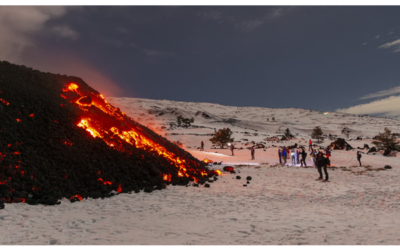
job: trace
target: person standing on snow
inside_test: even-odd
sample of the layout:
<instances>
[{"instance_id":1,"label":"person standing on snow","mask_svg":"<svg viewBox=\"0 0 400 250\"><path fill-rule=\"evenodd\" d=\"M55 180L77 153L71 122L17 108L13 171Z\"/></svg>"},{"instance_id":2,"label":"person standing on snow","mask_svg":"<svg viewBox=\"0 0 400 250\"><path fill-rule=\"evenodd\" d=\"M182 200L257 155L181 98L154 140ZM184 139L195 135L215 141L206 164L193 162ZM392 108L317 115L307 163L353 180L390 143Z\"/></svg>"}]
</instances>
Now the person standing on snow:
<instances>
[{"instance_id":1,"label":"person standing on snow","mask_svg":"<svg viewBox=\"0 0 400 250\"><path fill-rule=\"evenodd\" d=\"M312 140L310 138L309 143L309 150L310 150L314 149L312 147Z\"/></svg>"},{"instance_id":2,"label":"person standing on snow","mask_svg":"<svg viewBox=\"0 0 400 250\"><path fill-rule=\"evenodd\" d=\"M303 166L303 162L306 168L307 166L305 161L307 154L304 149L305 148L302 148L302 152L300 153L302 158L300 162L301 162L301 167Z\"/></svg>"},{"instance_id":3,"label":"person standing on snow","mask_svg":"<svg viewBox=\"0 0 400 250\"><path fill-rule=\"evenodd\" d=\"M292 165L295 166L296 164L296 152L294 148L291 153L292 161Z\"/></svg>"},{"instance_id":4,"label":"person standing on snow","mask_svg":"<svg viewBox=\"0 0 400 250\"><path fill-rule=\"evenodd\" d=\"M205 142L201 141L201 146L200 151L204 151L204 143Z\"/></svg>"},{"instance_id":5,"label":"person standing on snow","mask_svg":"<svg viewBox=\"0 0 400 250\"><path fill-rule=\"evenodd\" d=\"M253 145L251 148L251 152L252 160L256 159L254 157L255 150Z\"/></svg>"},{"instance_id":6,"label":"person standing on snow","mask_svg":"<svg viewBox=\"0 0 400 250\"><path fill-rule=\"evenodd\" d=\"M316 180L323 180L324 183L325 182L328 182L329 177L327 171L326 160L323 155L322 152L319 152L317 156L316 163L320 177ZM324 181L323 179L322 169L324 169L325 175L325 179Z\"/></svg>"},{"instance_id":7,"label":"person standing on snow","mask_svg":"<svg viewBox=\"0 0 400 250\"><path fill-rule=\"evenodd\" d=\"M316 158L314 150L312 148L310 155L311 158L313 163L313 166L316 167Z\"/></svg>"},{"instance_id":8,"label":"person standing on snow","mask_svg":"<svg viewBox=\"0 0 400 250\"><path fill-rule=\"evenodd\" d=\"M330 159L331 154L329 150L329 149L328 147L325 151L326 160L327 164L327 166L331 166Z\"/></svg>"},{"instance_id":9,"label":"person standing on snow","mask_svg":"<svg viewBox=\"0 0 400 250\"><path fill-rule=\"evenodd\" d=\"M278 150L279 159L280 165L282 162L281 158L282 154L282 151L280 147Z\"/></svg>"},{"instance_id":10,"label":"person standing on snow","mask_svg":"<svg viewBox=\"0 0 400 250\"><path fill-rule=\"evenodd\" d=\"M234 151L233 153L234 148L233 144L231 144L230 149L232 153L232 156L234 156Z\"/></svg>"},{"instance_id":11,"label":"person standing on snow","mask_svg":"<svg viewBox=\"0 0 400 250\"><path fill-rule=\"evenodd\" d=\"M357 151L357 159L360 165L361 166L362 166L361 161L360 162L361 158L361 155L359 151Z\"/></svg>"},{"instance_id":12,"label":"person standing on snow","mask_svg":"<svg viewBox=\"0 0 400 250\"><path fill-rule=\"evenodd\" d=\"M290 159L290 153L288 148L286 148L287 158L288 159Z\"/></svg>"},{"instance_id":13,"label":"person standing on snow","mask_svg":"<svg viewBox=\"0 0 400 250\"><path fill-rule=\"evenodd\" d=\"M299 159L300 155L299 150L296 150L296 164L300 164L300 160Z\"/></svg>"},{"instance_id":14,"label":"person standing on snow","mask_svg":"<svg viewBox=\"0 0 400 250\"><path fill-rule=\"evenodd\" d=\"M286 157L287 159L287 152L285 147L283 147L282 152L281 156L282 154L282 158L284 162L285 165L287 162Z\"/></svg>"}]
</instances>

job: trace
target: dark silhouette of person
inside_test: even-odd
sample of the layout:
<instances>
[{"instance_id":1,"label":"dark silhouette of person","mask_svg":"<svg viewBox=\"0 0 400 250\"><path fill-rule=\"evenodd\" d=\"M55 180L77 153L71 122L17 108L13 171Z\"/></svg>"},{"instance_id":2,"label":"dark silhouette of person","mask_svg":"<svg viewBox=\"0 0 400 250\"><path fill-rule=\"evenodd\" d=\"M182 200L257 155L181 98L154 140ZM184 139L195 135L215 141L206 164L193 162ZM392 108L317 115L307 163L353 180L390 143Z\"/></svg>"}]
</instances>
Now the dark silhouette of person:
<instances>
[{"instance_id":1,"label":"dark silhouette of person","mask_svg":"<svg viewBox=\"0 0 400 250\"><path fill-rule=\"evenodd\" d=\"M256 159L255 158L254 155L255 151L254 147L255 146L251 147L251 152L252 160Z\"/></svg>"},{"instance_id":2,"label":"dark silhouette of person","mask_svg":"<svg viewBox=\"0 0 400 250\"><path fill-rule=\"evenodd\" d=\"M230 148L232 155L233 157L234 155L234 151L233 153L234 149L234 148L233 144L231 144Z\"/></svg>"},{"instance_id":3,"label":"dark silhouette of person","mask_svg":"<svg viewBox=\"0 0 400 250\"><path fill-rule=\"evenodd\" d=\"M323 180L322 168L323 169L324 169L325 174L325 178L324 182L326 182L330 179L329 178L327 171L326 159L323 155L322 152L319 152L317 155L316 163L320 177L316 180Z\"/></svg>"},{"instance_id":4,"label":"dark silhouette of person","mask_svg":"<svg viewBox=\"0 0 400 250\"><path fill-rule=\"evenodd\" d=\"M361 161L361 157L362 157L359 151L357 151L357 159L360 165L361 166L362 166Z\"/></svg>"},{"instance_id":5,"label":"dark silhouette of person","mask_svg":"<svg viewBox=\"0 0 400 250\"><path fill-rule=\"evenodd\" d=\"M282 162L282 158L281 160L282 152L280 148L278 150L279 159L280 165Z\"/></svg>"},{"instance_id":6,"label":"dark silhouette of person","mask_svg":"<svg viewBox=\"0 0 400 250\"><path fill-rule=\"evenodd\" d=\"M203 151L204 151L204 143L205 142L201 141L201 146L200 150Z\"/></svg>"},{"instance_id":7,"label":"dark silhouette of person","mask_svg":"<svg viewBox=\"0 0 400 250\"><path fill-rule=\"evenodd\" d=\"M303 166L303 162L305 166L307 166L305 160L307 156L307 154L304 149L303 147L302 150L300 154L302 158L301 159L300 164L301 162L301 166Z\"/></svg>"}]
</instances>

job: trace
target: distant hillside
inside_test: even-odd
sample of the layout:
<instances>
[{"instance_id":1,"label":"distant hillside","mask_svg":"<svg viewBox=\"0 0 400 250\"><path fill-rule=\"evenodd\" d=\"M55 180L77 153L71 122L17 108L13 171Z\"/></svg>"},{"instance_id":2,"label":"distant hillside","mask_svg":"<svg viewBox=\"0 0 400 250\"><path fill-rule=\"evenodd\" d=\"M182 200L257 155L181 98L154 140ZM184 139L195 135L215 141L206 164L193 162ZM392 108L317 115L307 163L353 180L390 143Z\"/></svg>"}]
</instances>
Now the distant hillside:
<instances>
[{"instance_id":1,"label":"distant hillside","mask_svg":"<svg viewBox=\"0 0 400 250\"><path fill-rule=\"evenodd\" d=\"M326 136L345 137L340 133L345 126L351 130L349 137L354 139L358 137L367 138L372 138L387 127L394 133L400 133L400 121L395 119L367 116L360 116L335 112L324 114L323 112L293 108L285 109L277 109L257 107L237 107L208 103L180 102L164 100L156 100L132 98L106 98L109 102L120 107L122 111L133 117L138 121L165 135L169 140L182 142L190 148L197 147L202 140L209 143L210 134L214 133L214 129L229 127L234 132L233 137L244 145L246 141L264 142L266 138L278 135L283 135L287 127L298 139L309 140L312 129L316 126L320 126ZM189 118L195 118L192 128L177 128L172 130L168 130L170 122L175 122L178 115Z\"/></svg>"}]
</instances>

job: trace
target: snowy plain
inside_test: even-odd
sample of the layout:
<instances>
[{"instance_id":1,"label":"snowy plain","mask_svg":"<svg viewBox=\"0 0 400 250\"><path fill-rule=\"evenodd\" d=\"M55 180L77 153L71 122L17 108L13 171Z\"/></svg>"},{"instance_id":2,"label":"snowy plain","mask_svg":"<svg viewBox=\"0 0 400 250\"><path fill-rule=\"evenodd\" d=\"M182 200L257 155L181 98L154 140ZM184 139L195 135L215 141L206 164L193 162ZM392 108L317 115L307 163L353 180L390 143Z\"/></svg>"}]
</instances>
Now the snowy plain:
<instances>
[{"instance_id":1,"label":"snowy plain","mask_svg":"<svg viewBox=\"0 0 400 250\"><path fill-rule=\"evenodd\" d=\"M59 206L30 206L26 204L6 204L6 208L0 211L0 244L105 244L208 245L230 244L287 245L335 245L339 244L354 245L396 245L400 243L400 188L398 184L400 173L400 161L398 157L385 157L379 154L371 155L363 154L362 161L366 167L357 167L356 150L345 151L333 150L331 161L334 168L329 168L330 183L323 183L314 180L319 176L314 167L305 168L277 165L279 160L276 146L297 144L306 145L313 126L320 125L324 133L341 136L340 132L344 125L351 129L349 143L354 147L372 146L372 138L386 127L396 133L400 132L400 121L391 119L336 113L324 114L320 112L300 109L273 109L253 107L234 107L205 103L194 103L128 98L106 98L109 102L139 122L148 126L172 141L179 141L184 149L200 160L207 158L218 162L223 161L223 165L212 165L213 170L227 165L235 167L236 174L223 174L217 182L210 183L210 188L190 186L186 187L169 185L167 189L150 193L120 194L108 199L86 199L72 204L65 198ZM234 157L228 149L213 149L209 140L213 131L224 127L232 128L236 148ZM193 128L167 130L169 123L176 120L177 115L195 119ZM288 127L297 138L284 143L266 142L266 138L283 133ZM265 149L256 149L255 160L251 160L249 147L254 143L264 142ZM202 140L205 144L205 151L197 150ZM328 139L319 145L326 146L332 141ZM385 165L390 165L393 169L381 170ZM251 176L250 184L246 180L246 176ZM311 166L311 160L307 157L307 164ZM359 135L364 140L355 140Z\"/></svg>"}]
</instances>

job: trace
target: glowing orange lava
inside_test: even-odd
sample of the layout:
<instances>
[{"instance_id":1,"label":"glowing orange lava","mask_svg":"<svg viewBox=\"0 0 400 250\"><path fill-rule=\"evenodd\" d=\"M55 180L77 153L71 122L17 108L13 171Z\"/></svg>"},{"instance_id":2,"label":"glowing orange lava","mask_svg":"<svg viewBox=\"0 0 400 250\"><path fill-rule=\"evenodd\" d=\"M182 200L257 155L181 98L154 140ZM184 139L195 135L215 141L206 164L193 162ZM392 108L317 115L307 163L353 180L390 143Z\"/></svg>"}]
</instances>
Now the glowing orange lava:
<instances>
[{"instance_id":1,"label":"glowing orange lava","mask_svg":"<svg viewBox=\"0 0 400 250\"><path fill-rule=\"evenodd\" d=\"M213 161L209 159L207 159L207 158L202 161L207 164L209 163L213 163Z\"/></svg>"},{"instance_id":2,"label":"glowing orange lava","mask_svg":"<svg viewBox=\"0 0 400 250\"><path fill-rule=\"evenodd\" d=\"M219 170L216 170L214 171L217 176L218 174L218 176L222 174L223 173Z\"/></svg>"},{"instance_id":3,"label":"glowing orange lava","mask_svg":"<svg viewBox=\"0 0 400 250\"><path fill-rule=\"evenodd\" d=\"M71 200L76 197L76 199L77 197L80 202L83 198L83 197L78 194L74 196L73 196L70 198Z\"/></svg>"},{"instance_id":4,"label":"glowing orange lava","mask_svg":"<svg viewBox=\"0 0 400 250\"><path fill-rule=\"evenodd\" d=\"M9 102L6 101L0 98L0 102L2 102L4 104L9 105Z\"/></svg>"},{"instance_id":5,"label":"glowing orange lava","mask_svg":"<svg viewBox=\"0 0 400 250\"><path fill-rule=\"evenodd\" d=\"M91 90L84 90L76 83L70 83L62 90L64 93L63 98L67 99L72 103L76 104L82 111L81 118L77 125L90 133L95 138L100 138L111 147L124 153L124 147L119 140L121 140L138 148L153 152L166 159L177 168L177 175L180 177L189 177L193 174L204 176L209 176L206 170L201 171L191 166L199 164L193 161L179 157L173 152L166 149L162 140L158 139L159 135L144 136L142 129L132 118L128 117L122 112L108 103L102 94L96 94ZM163 180L170 182L172 177L170 174L162 174ZM208 162L212 162L210 159ZM99 178L105 184L103 180Z\"/></svg>"}]
</instances>

